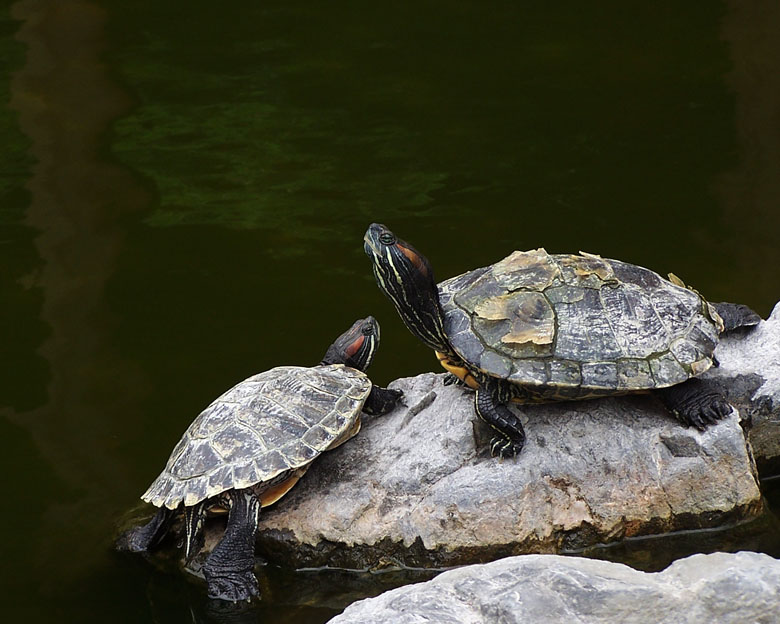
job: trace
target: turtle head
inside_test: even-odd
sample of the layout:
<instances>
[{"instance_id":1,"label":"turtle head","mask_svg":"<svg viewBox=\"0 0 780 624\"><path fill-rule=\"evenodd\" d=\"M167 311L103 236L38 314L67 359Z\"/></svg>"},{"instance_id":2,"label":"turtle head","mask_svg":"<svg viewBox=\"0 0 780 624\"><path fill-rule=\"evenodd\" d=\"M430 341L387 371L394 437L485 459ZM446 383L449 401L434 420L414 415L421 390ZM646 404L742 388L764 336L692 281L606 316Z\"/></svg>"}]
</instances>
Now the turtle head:
<instances>
[{"instance_id":1,"label":"turtle head","mask_svg":"<svg viewBox=\"0 0 780 624\"><path fill-rule=\"evenodd\" d=\"M411 245L395 236L386 226L374 222L368 229L364 237L364 249L372 262L374 275L379 287L394 305L408 329L426 345L440 352L449 353L453 350L449 345L444 328L444 317L439 301L437 288L432 268L428 260Z\"/></svg>"},{"instance_id":2,"label":"turtle head","mask_svg":"<svg viewBox=\"0 0 780 624\"><path fill-rule=\"evenodd\" d=\"M364 319L359 319L330 346L320 364L342 364L362 371L366 370L372 361L380 340L380 331L379 324L371 315Z\"/></svg>"}]
</instances>

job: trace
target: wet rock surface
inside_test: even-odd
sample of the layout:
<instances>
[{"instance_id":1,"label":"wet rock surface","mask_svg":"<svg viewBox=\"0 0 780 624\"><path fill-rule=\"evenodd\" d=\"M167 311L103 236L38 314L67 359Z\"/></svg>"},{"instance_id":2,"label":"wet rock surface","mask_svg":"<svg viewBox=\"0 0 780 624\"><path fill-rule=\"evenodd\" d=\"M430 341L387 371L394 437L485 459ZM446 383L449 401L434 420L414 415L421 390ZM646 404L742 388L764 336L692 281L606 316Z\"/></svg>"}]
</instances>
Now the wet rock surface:
<instances>
[{"instance_id":1,"label":"wet rock surface","mask_svg":"<svg viewBox=\"0 0 780 624\"><path fill-rule=\"evenodd\" d=\"M401 566L434 566L472 563L514 554L569 551L629 537L686 529L720 526L758 515L762 505L752 456L737 412L703 432L681 427L652 395L636 395L579 402L513 407L524 423L528 439L522 453L509 461L490 457L486 447L491 433L485 432L474 414L472 391L444 384L445 375L428 373L389 384L405 392L405 404L383 417L365 419L362 432L344 446L321 457L291 493L276 506L262 511L257 543L260 555L295 567L328 566L365 569ZM754 427L750 439L760 459L780 455L780 305L769 319L754 330L725 337L717 352L721 366L710 374Z\"/></svg>"},{"instance_id":2,"label":"wet rock surface","mask_svg":"<svg viewBox=\"0 0 780 624\"><path fill-rule=\"evenodd\" d=\"M660 573L645 573L620 564L581 558L550 555L527 555L507 558L488 564L467 566L444 573L429 581L392 590L377 597L359 601L331 620L332 624L346 624L362 622L403 624L417 622L475 624L494 622L578 622L584 624L615 623L736 624L748 622L769 624L777 621L777 610L780 603L780 561L763 554L742 552L734 554L719 553L693 556L677 561Z\"/></svg>"}]
</instances>

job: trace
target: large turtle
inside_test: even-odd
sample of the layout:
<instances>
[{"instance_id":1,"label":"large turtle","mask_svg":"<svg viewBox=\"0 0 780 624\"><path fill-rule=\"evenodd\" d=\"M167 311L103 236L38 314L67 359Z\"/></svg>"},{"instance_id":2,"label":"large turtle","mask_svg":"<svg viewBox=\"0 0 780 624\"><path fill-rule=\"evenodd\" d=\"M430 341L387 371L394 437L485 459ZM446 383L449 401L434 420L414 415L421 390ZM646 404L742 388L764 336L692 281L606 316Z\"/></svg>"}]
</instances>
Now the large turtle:
<instances>
[{"instance_id":1,"label":"large turtle","mask_svg":"<svg viewBox=\"0 0 780 624\"><path fill-rule=\"evenodd\" d=\"M218 507L229 510L226 530L221 540L205 561L203 568L210 597L234 601L245 600L259 593L254 572L254 541L260 509L277 501L292 488L319 454L340 445L359 431L361 411L381 415L393 408L401 395L400 391L374 386L364 372L373 359L380 337L378 324L372 316L356 322L329 347L320 365L312 367L281 366L246 379L212 402L192 423L174 449L163 471L142 496L143 500L161 508L148 524L132 529L120 537L117 545L120 550L143 552L155 547L167 532L176 513L183 510L185 521L185 559L194 556L201 546L201 527L207 508Z\"/></svg>"},{"instance_id":2,"label":"large turtle","mask_svg":"<svg viewBox=\"0 0 780 624\"><path fill-rule=\"evenodd\" d=\"M732 411L717 389L694 377L714 365L713 354L720 332L758 323L761 318L745 306L725 303L711 304L670 274L670 281L645 268L585 253L579 255L549 254L543 249L513 253L494 265L470 271L436 285L429 260L381 224L371 224L364 237L364 246L380 289L389 297L409 330L436 353L442 366L475 391L475 412L499 434L491 441L491 453L510 458L521 450L525 439L522 423L506 406L507 401L538 402L582 399L640 391L654 391L681 423L703 429Z\"/></svg>"}]
</instances>

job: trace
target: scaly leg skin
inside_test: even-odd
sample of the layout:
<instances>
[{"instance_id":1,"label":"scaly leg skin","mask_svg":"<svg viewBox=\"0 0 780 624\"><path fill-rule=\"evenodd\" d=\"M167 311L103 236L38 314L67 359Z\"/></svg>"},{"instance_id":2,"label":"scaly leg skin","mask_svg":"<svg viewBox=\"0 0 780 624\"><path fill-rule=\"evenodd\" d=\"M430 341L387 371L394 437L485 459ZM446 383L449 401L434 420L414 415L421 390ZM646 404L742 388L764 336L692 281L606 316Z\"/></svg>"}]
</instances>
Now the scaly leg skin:
<instances>
[{"instance_id":1,"label":"scaly leg skin","mask_svg":"<svg viewBox=\"0 0 780 624\"><path fill-rule=\"evenodd\" d=\"M169 528L175 512L163 506L157 512L153 518L146 524L129 530L122 534L116 541L116 547L118 551L139 552L146 552L157 546L166 534Z\"/></svg>"},{"instance_id":2,"label":"scaly leg skin","mask_svg":"<svg viewBox=\"0 0 780 624\"><path fill-rule=\"evenodd\" d=\"M694 378L674 386L655 390L669 411L685 426L693 426L702 431L731 413L732 407L720 393L705 381Z\"/></svg>"},{"instance_id":3,"label":"scaly leg skin","mask_svg":"<svg viewBox=\"0 0 780 624\"><path fill-rule=\"evenodd\" d=\"M225 533L222 539L206 560L203 568L208 587L208 594L210 598L237 602L259 595L258 583L254 573L255 560L254 555L255 538L261 503L251 488L239 490L231 490L225 493L231 503Z\"/></svg>"},{"instance_id":4,"label":"scaly leg skin","mask_svg":"<svg viewBox=\"0 0 780 624\"><path fill-rule=\"evenodd\" d=\"M372 415L383 415L391 411L396 405L403 395L402 391L384 388L374 385L363 407L363 411L367 414Z\"/></svg>"},{"instance_id":5,"label":"scaly leg skin","mask_svg":"<svg viewBox=\"0 0 780 624\"><path fill-rule=\"evenodd\" d=\"M477 389L475 397L475 408L478 415L499 434L491 440L491 455L498 455L503 458L516 456L522 450L525 440L525 433L521 422L505 405L497 400L494 389L484 384Z\"/></svg>"}]
</instances>

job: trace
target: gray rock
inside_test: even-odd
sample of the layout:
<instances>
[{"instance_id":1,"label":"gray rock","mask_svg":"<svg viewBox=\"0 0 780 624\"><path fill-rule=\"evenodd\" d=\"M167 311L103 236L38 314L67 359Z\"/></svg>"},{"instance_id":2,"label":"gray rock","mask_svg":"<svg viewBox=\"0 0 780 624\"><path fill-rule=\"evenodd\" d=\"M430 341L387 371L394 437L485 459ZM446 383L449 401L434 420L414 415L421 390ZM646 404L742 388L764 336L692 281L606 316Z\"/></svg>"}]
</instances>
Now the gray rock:
<instances>
[{"instance_id":1,"label":"gray rock","mask_svg":"<svg viewBox=\"0 0 780 624\"><path fill-rule=\"evenodd\" d=\"M677 561L662 572L644 573L624 565L589 559L551 555L529 555L506 558L489 564L467 566L443 573L430 581L391 590L377 597L359 601L331 620L332 624L366 623L383 624L413 624L424 622L435 624L474 624L500 622L508 624L526 622L597 624L601 623L642 624L649 622L661 624L771 624L777 622L780 611L780 561L759 553L741 552L734 554L719 553L693 556Z\"/></svg>"},{"instance_id":2,"label":"gray rock","mask_svg":"<svg viewBox=\"0 0 780 624\"><path fill-rule=\"evenodd\" d=\"M382 417L365 420L361 434L339 449L323 456L280 505L262 512L257 547L261 555L300 567L324 565L372 569L397 565L414 566L457 565L532 552L566 552L627 537L714 526L756 516L763 509L753 460L736 412L705 432L681 427L652 395L634 395L590 401L514 407L525 426L528 440L521 454L509 461L489 457L485 435L473 412L473 392L460 387L443 385L444 375L429 373L391 383L405 392L405 405ZM710 373L746 415L751 416L760 434L750 438L762 453L778 453L780 395L780 305L769 319L751 332L725 338L717 353L722 366Z\"/></svg>"},{"instance_id":3,"label":"gray rock","mask_svg":"<svg viewBox=\"0 0 780 624\"><path fill-rule=\"evenodd\" d=\"M759 467L765 466L767 471L776 472L780 467L780 302L775 307L769 319L760 323L758 327L749 331L739 330L724 336L717 348L715 354L721 365L705 373L704 377L719 381L730 401L739 409L742 416L750 421L749 440Z\"/></svg>"}]
</instances>

